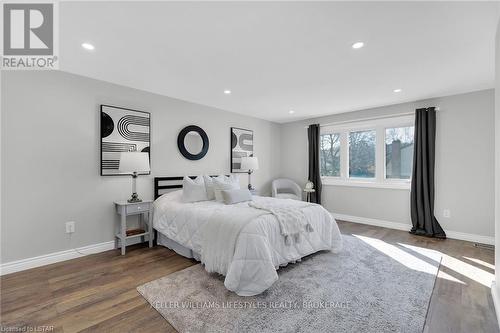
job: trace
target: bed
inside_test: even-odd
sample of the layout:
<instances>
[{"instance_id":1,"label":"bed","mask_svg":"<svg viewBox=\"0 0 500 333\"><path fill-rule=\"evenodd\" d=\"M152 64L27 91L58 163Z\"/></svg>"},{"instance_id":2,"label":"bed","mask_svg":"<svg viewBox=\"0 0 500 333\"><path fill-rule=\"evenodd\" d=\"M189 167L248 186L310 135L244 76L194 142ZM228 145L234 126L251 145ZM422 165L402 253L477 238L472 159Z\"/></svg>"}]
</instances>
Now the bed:
<instances>
[{"instance_id":1,"label":"bed","mask_svg":"<svg viewBox=\"0 0 500 333\"><path fill-rule=\"evenodd\" d=\"M225 276L224 286L240 296L252 296L261 293L270 287L278 278L277 269L281 266L300 261L305 256L324 250L338 252L342 247L341 235L334 219L322 206L289 199L279 199L267 197L253 196L251 201L228 205L215 201L204 201L192 203L182 202L182 186L178 183L182 181L182 177L155 177L155 194L153 226L157 233L157 243L173 250L183 256L201 261L208 272L215 272ZM250 207L252 205L278 205L299 213L312 228L292 241L286 240L282 235L277 217L269 212Z\"/></svg>"}]
</instances>

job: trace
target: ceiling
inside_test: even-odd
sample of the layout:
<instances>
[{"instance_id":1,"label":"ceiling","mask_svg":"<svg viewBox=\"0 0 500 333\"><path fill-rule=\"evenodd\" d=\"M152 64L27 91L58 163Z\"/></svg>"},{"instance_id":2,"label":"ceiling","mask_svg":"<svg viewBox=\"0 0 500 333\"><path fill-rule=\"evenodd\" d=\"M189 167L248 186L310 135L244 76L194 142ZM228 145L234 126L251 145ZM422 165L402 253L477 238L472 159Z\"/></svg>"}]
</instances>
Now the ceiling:
<instances>
[{"instance_id":1,"label":"ceiling","mask_svg":"<svg viewBox=\"0 0 500 333\"><path fill-rule=\"evenodd\" d=\"M60 66L61 70L226 110L278 122L285 122L317 116L490 88L494 87L494 67L495 33L500 11L498 2L215 2L104 2L61 2L60 7ZM350 46L356 41L363 41L366 45L357 51ZM94 51L84 50L81 45L84 41L95 45ZM222 93L227 89L232 90L230 95ZM402 92L394 93L400 87Z\"/></svg>"}]
</instances>

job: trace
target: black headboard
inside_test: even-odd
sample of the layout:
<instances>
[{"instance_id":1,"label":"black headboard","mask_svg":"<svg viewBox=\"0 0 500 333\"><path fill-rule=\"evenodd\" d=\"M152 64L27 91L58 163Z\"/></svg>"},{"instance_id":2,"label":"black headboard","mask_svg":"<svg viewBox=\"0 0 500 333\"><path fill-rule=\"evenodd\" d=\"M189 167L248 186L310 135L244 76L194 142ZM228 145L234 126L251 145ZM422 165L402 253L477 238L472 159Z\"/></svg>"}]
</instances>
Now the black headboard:
<instances>
[{"instance_id":1,"label":"black headboard","mask_svg":"<svg viewBox=\"0 0 500 333\"><path fill-rule=\"evenodd\" d=\"M180 176L181 177L154 177L154 198L155 200L163 194L162 191L163 190L179 189L182 188L182 181L184 177ZM194 179L198 176L188 176L192 179ZM218 177L213 175L212 175L209 177Z\"/></svg>"}]
</instances>

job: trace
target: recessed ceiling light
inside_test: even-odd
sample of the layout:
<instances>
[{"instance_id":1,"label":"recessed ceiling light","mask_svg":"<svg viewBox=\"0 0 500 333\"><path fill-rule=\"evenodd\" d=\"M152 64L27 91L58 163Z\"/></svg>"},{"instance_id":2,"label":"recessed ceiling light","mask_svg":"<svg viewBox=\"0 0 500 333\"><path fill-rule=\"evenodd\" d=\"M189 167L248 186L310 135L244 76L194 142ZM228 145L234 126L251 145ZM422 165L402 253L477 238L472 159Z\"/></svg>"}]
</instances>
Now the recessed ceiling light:
<instances>
[{"instance_id":1,"label":"recessed ceiling light","mask_svg":"<svg viewBox=\"0 0 500 333\"><path fill-rule=\"evenodd\" d=\"M398 88L399 89L394 89L393 91L394 93L398 93L402 92L402 89Z\"/></svg>"},{"instance_id":2,"label":"recessed ceiling light","mask_svg":"<svg viewBox=\"0 0 500 333\"><path fill-rule=\"evenodd\" d=\"M84 49L89 50L93 50L95 49L94 45L93 45L89 43L82 43L81 45Z\"/></svg>"},{"instance_id":3,"label":"recessed ceiling light","mask_svg":"<svg viewBox=\"0 0 500 333\"><path fill-rule=\"evenodd\" d=\"M289 114L293 114L296 112L293 110L289 110Z\"/></svg>"},{"instance_id":4,"label":"recessed ceiling light","mask_svg":"<svg viewBox=\"0 0 500 333\"><path fill-rule=\"evenodd\" d=\"M231 94L231 90L224 90L224 94L228 94L227 95Z\"/></svg>"},{"instance_id":5,"label":"recessed ceiling light","mask_svg":"<svg viewBox=\"0 0 500 333\"><path fill-rule=\"evenodd\" d=\"M355 49L359 49L363 47L364 47L364 43L362 42L357 42L353 44L352 43L352 48Z\"/></svg>"}]
</instances>

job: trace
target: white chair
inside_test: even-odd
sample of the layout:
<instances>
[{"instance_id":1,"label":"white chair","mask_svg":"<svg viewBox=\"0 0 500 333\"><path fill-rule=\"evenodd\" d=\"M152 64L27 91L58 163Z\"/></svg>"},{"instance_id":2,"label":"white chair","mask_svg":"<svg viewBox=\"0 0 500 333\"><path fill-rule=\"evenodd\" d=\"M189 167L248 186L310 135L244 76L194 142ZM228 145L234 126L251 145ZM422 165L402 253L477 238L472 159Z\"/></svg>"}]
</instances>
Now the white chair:
<instances>
[{"instance_id":1,"label":"white chair","mask_svg":"<svg viewBox=\"0 0 500 333\"><path fill-rule=\"evenodd\" d=\"M281 178L283 179L277 179L272 182L272 196L278 198L287 199L302 200L302 190L300 186L293 181L289 179Z\"/></svg>"}]
</instances>

